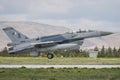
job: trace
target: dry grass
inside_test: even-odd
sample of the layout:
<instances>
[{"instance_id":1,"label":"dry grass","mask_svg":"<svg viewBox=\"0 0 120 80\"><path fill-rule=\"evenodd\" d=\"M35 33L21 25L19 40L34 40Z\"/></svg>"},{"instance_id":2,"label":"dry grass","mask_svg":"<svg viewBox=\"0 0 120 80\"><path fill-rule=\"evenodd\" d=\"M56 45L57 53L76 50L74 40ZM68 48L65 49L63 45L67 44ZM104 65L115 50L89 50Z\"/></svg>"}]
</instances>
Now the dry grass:
<instances>
[{"instance_id":1,"label":"dry grass","mask_svg":"<svg viewBox=\"0 0 120 80\"><path fill-rule=\"evenodd\" d=\"M0 57L0 64L32 64L47 65L49 64L54 65L61 65L59 64L66 65L83 65L94 64L99 65L97 64L102 65L120 65L120 58L56 58L58 57L51 59L47 59L46 57L42 58L44 57Z\"/></svg>"}]
</instances>

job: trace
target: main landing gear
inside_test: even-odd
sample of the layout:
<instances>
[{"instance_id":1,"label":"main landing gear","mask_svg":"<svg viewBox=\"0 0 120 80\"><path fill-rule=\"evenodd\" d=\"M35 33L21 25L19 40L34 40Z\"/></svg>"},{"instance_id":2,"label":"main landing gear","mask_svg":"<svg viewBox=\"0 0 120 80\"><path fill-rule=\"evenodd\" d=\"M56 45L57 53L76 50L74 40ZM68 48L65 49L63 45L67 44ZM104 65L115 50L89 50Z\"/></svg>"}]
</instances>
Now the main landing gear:
<instances>
[{"instance_id":1,"label":"main landing gear","mask_svg":"<svg viewBox=\"0 0 120 80\"><path fill-rule=\"evenodd\" d=\"M52 53L48 53L47 56L48 59L52 59L54 56Z\"/></svg>"},{"instance_id":2,"label":"main landing gear","mask_svg":"<svg viewBox=\"0 0 120 80\"><path fill-rule=\"evenodd\" d=\"M35 56L33 57L40 56L40 53L35 51L31 51L33 52L30 52L30 56ZM48 53L47 56L48 59L52 59L54 57L53 53Z\"/></svg>"}]
</instances>

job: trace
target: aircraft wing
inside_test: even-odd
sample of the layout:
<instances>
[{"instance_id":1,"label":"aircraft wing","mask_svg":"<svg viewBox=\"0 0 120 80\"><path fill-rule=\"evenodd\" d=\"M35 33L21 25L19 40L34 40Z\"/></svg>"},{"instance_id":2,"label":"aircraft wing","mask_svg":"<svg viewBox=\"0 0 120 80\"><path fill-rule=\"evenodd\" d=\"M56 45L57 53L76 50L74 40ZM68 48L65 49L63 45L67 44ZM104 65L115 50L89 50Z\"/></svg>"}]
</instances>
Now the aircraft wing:
<instances>
[{"instance_id":1,"label":"aircraft wing","mask_svg":"<svg viewBox=\"0 0 120 80\"><path fill-rule=\"evenodd\" d=\"M44 47L50 47L50 46L54 46L58 44L64 44L65 43L73 42L76 41L77 39L70 39L70 40L69 39L63 40L63 41L47 41L47 42L41 42L40 43L38 42L38 43L30 43L35 46L34 47L36 47L36 48L44 48ZM82 39L80 39L80 41L83 41L84 39L82 38ZM79 40L79 39L78 40Z\"/></svg>"},{"instance_id":2,"label":"aircraft wing","mask_svg":"<svg viewBox=\"0 0 120 80\"><path fill-rule=\"evenodd\" d=\"M67 43L76 41L78 39L65 39L67 40L59 41L53 41L39 42L27 43L16 46L14 49L10 50L9 49L9 53L20 51L21 51L33 48L45 48L57 45ZM83 42L82 43L84 42L82 41L84 39L81 39L79 40Z\"/></svg>"},{"instance_id":3,"label":"aircraft wing","mask_svg":"<svg viewBox=\"0 0 120 80\"><path fill-rule=\"evenodd\" d=\"M46 42L34 43L32 43L30 44L37 48L41 48L53 46L57 44L57 42L52 41L48 41Z\"/></svg>"},{"instance_id":4,"label":"aircraft wing","mask_svg":"<svg viewBox=\"0 0 120 80\"><path fill-rule=\"evenodd\" d=\"M52 41L48 41L46 42L39 42L27 43L19 45L14 48L12 47L13 48L9 48L9 53L11 53L25 50L33 48L43 48L52 46L56 45L56 43Z\"/></svg>"}]
</instances>

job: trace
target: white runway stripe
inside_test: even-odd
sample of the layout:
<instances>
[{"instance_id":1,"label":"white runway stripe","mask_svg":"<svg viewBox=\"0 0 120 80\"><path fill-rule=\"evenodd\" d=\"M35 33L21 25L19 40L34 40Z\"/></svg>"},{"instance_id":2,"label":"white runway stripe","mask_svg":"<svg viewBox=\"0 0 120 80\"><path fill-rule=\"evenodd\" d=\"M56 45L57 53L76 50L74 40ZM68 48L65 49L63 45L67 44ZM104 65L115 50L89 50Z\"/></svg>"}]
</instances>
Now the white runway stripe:
<instances>
[{"instance_id":1,"label":"white runway stripe","mask_svg":"<svg viewBox=\"0 0 120 80\"><path fill-rule=\"evenodd\" d=\"M19 68L23 67L30 68L48 68L52 67L57 68L75 68L73 67L81 68L120 68L120 65L0 65L0 68Z\"/></svg>"}]
</instances>

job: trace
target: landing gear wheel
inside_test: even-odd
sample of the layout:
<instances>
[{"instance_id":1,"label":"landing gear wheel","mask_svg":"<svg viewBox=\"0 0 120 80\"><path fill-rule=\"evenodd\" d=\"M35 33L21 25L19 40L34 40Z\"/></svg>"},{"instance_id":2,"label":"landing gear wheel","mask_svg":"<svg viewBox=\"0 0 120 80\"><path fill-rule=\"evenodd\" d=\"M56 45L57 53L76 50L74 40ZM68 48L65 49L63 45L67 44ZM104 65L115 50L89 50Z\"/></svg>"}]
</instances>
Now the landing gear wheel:
<instances>
[{"instance_id":1,"label":"landing gear wheel","mask_svg":"<svg viewBox=\"0 0 120 80\"><path fill-rule=\"evenodd\" d=\"M55 56L53 54L49 53L48 52L47 57L49 59L51 59Z\"/></svg>"}]
</instances>

